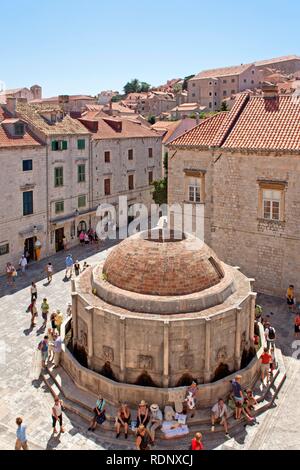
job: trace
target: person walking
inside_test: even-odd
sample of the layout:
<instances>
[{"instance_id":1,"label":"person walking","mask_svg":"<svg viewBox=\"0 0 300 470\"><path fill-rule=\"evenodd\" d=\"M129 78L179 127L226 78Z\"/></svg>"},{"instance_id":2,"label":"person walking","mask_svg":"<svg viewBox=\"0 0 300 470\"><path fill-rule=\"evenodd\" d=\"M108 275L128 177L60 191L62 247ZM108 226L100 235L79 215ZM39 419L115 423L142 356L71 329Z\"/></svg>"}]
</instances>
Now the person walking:
<instances>
[{"instance_id":1,"label":"person walking","mask_svg":"<svg viewBox=\"0 0 300 470\"><path fill-rule=\"evenodd\" d=\"M74 264L72 255L68 255L66 258L65 262L66 270L65 274L65 278L70 278L72 277L73 265Z\"/></svg>"},{"instance_id":2,"label":"person walking","mask_svg":"<svg viewBox=\"0 0 300 470\"><path fill-rule=\"evenodd\" d=\"M38 315L38 313L36 305L36 301L37 300L33 299L27 310L28 311L31 313L31 326L32 328L36 326L36 319Z\"/></svg>"},{"instance_id":3,"label":"person walking","mask_svg":"<svg viewBox=\"0 0 300 470\"><path fill-rule=\"evenodd\" d=\"M287 290L286 296L287 302L288 307L289 311L294 311L296 300L295 301L295 296L294 285L290 284Z\"/></svg>"},{"instance_id":4,"label":"person walking","mask_svg":"<svg viewBox=\"0 0 300 470\"><path fill-rule=\"evenodd\" d=\"M6 270L7 282L8 285L12 286L13 284L14 279L13 278L13 274L14 268L13 266L9 261L6 266Z\"/></svg>"},{"instance_id":5,"label":"person walking","mask_svg":"<svg viewBox=\"0 0 300 470\"><path fill-rule=\"evenodd\" d=\"M78 276L80 273L80 264L78 260L77 259L74 265L74 271L76 276Z\"/></svg>"},{"instance_id":6,"label":"person walking","mask_svg":"<svg viewBox=\"0 0 300 470\"><path fill-rule=\"evenodd\" d=\"M42 303L41 306L42 315L43 321L42 328L46 328L48 316L49 310L49 305L47 299L48 298L44 298Z\"/></svg>"},{"instance_id":7,"label":"person walking","mask_svg":"<svg viewBox=\"0 0 300 470\"><path fill-rule=\"evenodd\" d=\"M54 348L53 346L54 354L54 368L56 368L59 366L60 358L62 350L62 340L59 334L55 333L54 336Z\"/></svg>"},{"instance_id":8,"label":"person walking","mask_svg":"<svg viewBox=\"0 0 300 470\"><path fill-rule=\"evenodd\" d=\"M51 262L49 262L46 267L47 279L49 284L52 280L53 274L53 266Z\"/></svg>"},{"instance_id":9,"label":"person walking","mask_svg":"<svg viewBox=\"0 0 300 470\"><path fill-rule=\"evenodd\" d=\"M300 313L298 312L295 318L294 323L294 334L295 338L296 338L300 337Z\"/></svg>"},{"instance_id":10,"label":"person walking","mask_svg":"<svg viewBox=\"0 0 300 470\"><path fill-rule=\"evenodd\" d=\"M22 255L19 261L19 267L20 265L22 275L23 275L26 273L26 269L28 262L27 264L27 260L25 256L26 255Z\"/></svg>"},{"instance_id":11,"label":"person walking","mask_svg":"<svg viewBox=\"0 0 300 470\"><path fill-rule=\"evenodd\" d=\"M197 432L192 440L191 445L191 450L204 450L204 447L202 441L202 434L199 432Z\"/></svg>"},{"instance_id":12,"label":"person walking","mask_svg":"<svg viewBox=\"0 0 300 470\"><path fill-rule=\"evenodd\" d=\"M272 360L272 356L269 354L269 350L266 346L264 349L263 355L262 353L260 360L261 360L261 380L264 385L264 381L265 377L268 381L269 370L270 368L270 364Z\"/></svg>"},{"instance_id":13,"label":"person walking","mask_svg":"<svg viewBox=\"0 0 300 470\"><path fill-rule=\"evenodd\" d=\"M61 326L64 320L62 312L59 310L57 310L55 317L55 327L59 334L60 334Z\"/></svg>"},{"instance_id":14,"label":"person walking","mask_svg":"<svg viewBox=\"0 0 300 470\"><path fill-rule=\"evenodd\" d=\"M60 398L56 396L54 400L54 404L52 408L52 422L53 434L57 434L56 424L58 420L60 427L60 433L64 433L62 414L63 408L63 401L59 399Z\"/></svg>"},{"instance_id":15,"label":"person walking","mask_svg":"<svg viewBox=\"0 0 300 470\"><path fill-rule=\"evenodd\" d=\"M42 368L45 368L46 366L46 362L48 358L48 336L46 335L42 341L38 344L38 350L41 351L42 359Z\"/></svg>"},{"instance_id":16,"label":"person walking","mask_svg":"<svg viewBox=\"0 0 300 470\"><path fill-rule=\"evenodd\" d=\"M84 236L84 241L85 245L88 245L90 241L89 237L87 233L85 233Z\"/></svg>"},{"instance_id":17,"label":"person walking","mask_svg":"<svg viewBox=\"0 0 300 470\"><path fill-rule=\"evenodd\" d=\"M269 350L275 346L276 335L276 331L274 327L270 325L269 321L266 325L266 328L264 334L265 334L265 338L267 342L267 349Z\"/></svg>"},{"instance_id":18,"label":"person walking","mask_svg":"<svg viewBox=\"0 0 300 470\"><path fill-rule=\"evenodd\" d=\"M16 436L15 450L21 450L21 449L25 450L29 450L27 440L26 430L26 426L23 424L23 420L21 417L17 417L16 420L17 427Z\"/></svg>"},{"instance_id":19,"label":"person walking","mask_svg":"<svg viewBox=\"0 0 300 470\"><path fill-rule=\"evenodd\" d=\"M50 317L51 327L53 331L53 333L56 329L56 320L55 322L56 316L56 312L52 312L51 316Z\"/></svg>"},{"instance_id":20,"label":"person walking","mask_svg":"<svg viewBox=\"0 0 300 470\"><path fill-rule=\"evenodd\" d=\"M52 362L54 359L54 332L52 328L48 328L47 337L48 335L48 361Z\"/></svg>"},{"instance_id":21,"label":"person walking","mask_svg":"<svg viewBox=\"0 0 300 470\"><path fill-rule=\"evenodd\" d=\"M37 288L35 283L33 281L30 288L31 296L31 303L33 300L37 300Z\"/></svg>"},{"instance_id":22,"label":"person walking","mask_svg":"<svg viewBox=\"0 0 300 470\"><path fill-rule=\"evenodd\" d=\"M84 245L85 237L84 233L82 230L79 235L80 244L83 245Z\"/></svg>"}]
</instances>

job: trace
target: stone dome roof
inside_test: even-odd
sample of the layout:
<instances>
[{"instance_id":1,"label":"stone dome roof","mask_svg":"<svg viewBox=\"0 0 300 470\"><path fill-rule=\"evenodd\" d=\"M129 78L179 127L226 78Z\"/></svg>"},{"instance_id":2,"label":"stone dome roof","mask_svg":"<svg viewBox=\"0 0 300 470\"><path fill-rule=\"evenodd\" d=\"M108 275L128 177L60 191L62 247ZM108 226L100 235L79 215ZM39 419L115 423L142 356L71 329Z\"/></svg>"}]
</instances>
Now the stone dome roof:
<instances>
[{"instance_id":1,"label":"stone dome roof","mask_svg":"<svg viewBox=\"0 0 300 470\"><path fill-rule=\"evenodd\" d=\"M111 251L106 260L103 269L106 281L112 285L124 290L142 294L161 296L175 296L191 294L202 291L218 284L224 276L222 265L215 254L205 243L189 234L180 234L180 238L174 233L167 239L162 230L155 229L150 231L136 234L124 240Z\"/></svg>"}]
</instances>

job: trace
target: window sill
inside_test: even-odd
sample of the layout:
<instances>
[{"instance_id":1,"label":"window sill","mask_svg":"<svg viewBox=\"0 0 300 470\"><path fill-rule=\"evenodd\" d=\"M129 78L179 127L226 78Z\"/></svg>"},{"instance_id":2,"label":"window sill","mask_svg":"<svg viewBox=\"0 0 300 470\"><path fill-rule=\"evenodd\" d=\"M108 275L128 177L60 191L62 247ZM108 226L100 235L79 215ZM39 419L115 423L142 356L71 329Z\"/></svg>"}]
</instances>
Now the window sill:
<instances>
[{"instance_id":1,"label":"window sill","mask_svg":"<svg viewBox=\"0 0 300 470\"><path fill-rule=\"evenodd\" d=\"M183 203L185 204L200 205L205 205L205 202L200 202L202 201L198 202L194 202L186 200L184 200Z\"/></svg>"}]
</instances>

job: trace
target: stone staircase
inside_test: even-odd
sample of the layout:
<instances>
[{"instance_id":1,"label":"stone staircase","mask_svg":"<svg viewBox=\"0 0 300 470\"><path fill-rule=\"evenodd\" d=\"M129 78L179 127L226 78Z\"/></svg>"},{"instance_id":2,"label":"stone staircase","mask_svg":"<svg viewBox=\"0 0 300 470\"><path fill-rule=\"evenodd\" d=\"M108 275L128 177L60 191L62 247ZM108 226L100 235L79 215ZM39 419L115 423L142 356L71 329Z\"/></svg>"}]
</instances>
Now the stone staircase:
<instances>
[{"instance_id":1,"label":"stone staircase","mask_svg":"<svg viewBox=\"0 0 300 470\"><path fill-rule=\"evenodd\" d=\"M93 411L97 397L93 394L76 386L70 377L61 367L57 368L48 367L42 374L42 378L53 396L59 396L64 402L65 409L71 421L73 416L77 418L88 427L88 424L93 416ZM193 435L197 432L203 433L203 441L206 449L215 449L230 448L230 444L224 435L224 431L222 426L216 426L214 434L211 431L210 408L196 410L194 417L188 420L188 424L190 432L188 436L171 439L166 439L164 435L161 431L156 431L156 441L154 450L184 450L189 448L190 442ZM276 349L277 355L278 367L274 373L273 379L267 386L263 386L260 380L257 381L253 389L254 395L258 402L254 414L256 416L260 415L272 406L286 377L284 364L280 350ZM115 430L114 426L116 411L115 407L108 403L106 405L106 415L107 419L101 426L97 426L96 431L92 434L102 440L104 439L112 449L130 449L134 448L134 432L130 429L127 441L122 433L118 440L115 437ZM244 416L240 421L236 421L233 416L233 411L230 409L230 415L228 420L230 440L242 440L246 432L245 428L248 423ZM135 410L132 410L132 420L137 416ZM249 424L255 427L255 422Z\"/></svg>"}]
</instances>

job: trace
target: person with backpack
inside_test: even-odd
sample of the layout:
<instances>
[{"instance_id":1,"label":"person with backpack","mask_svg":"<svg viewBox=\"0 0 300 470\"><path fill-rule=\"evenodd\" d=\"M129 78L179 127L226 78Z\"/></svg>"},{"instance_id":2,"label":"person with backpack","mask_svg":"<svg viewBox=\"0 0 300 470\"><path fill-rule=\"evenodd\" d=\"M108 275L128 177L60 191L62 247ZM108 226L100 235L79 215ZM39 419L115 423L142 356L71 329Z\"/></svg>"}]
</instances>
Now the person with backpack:
<instances>
[{"instance_id":1,"label":"person with backpack","mask_svg":"<svg viewBox=\"0 0 300 470\"><path fill-rule=\"evenodd\" d=\"M42 367L44 368L46 367L46 363L48 356L48 336L46 335L42 341L38 344L38 350L41 351L42 359Z\"/></svg>"},{"instance_id":2,"label":"person with backpack","mask_svg":"<svg viewBox=\"0 0 300 470\"><path fill-rule=\"evenodd\" d=\"M274 347L276 336L276 332L275 328L270 325L270 323L267 323L266 328L264 334L265 334L265 338L267 342L267 349L269 350Z\"/></svg>"}]
</instances>

